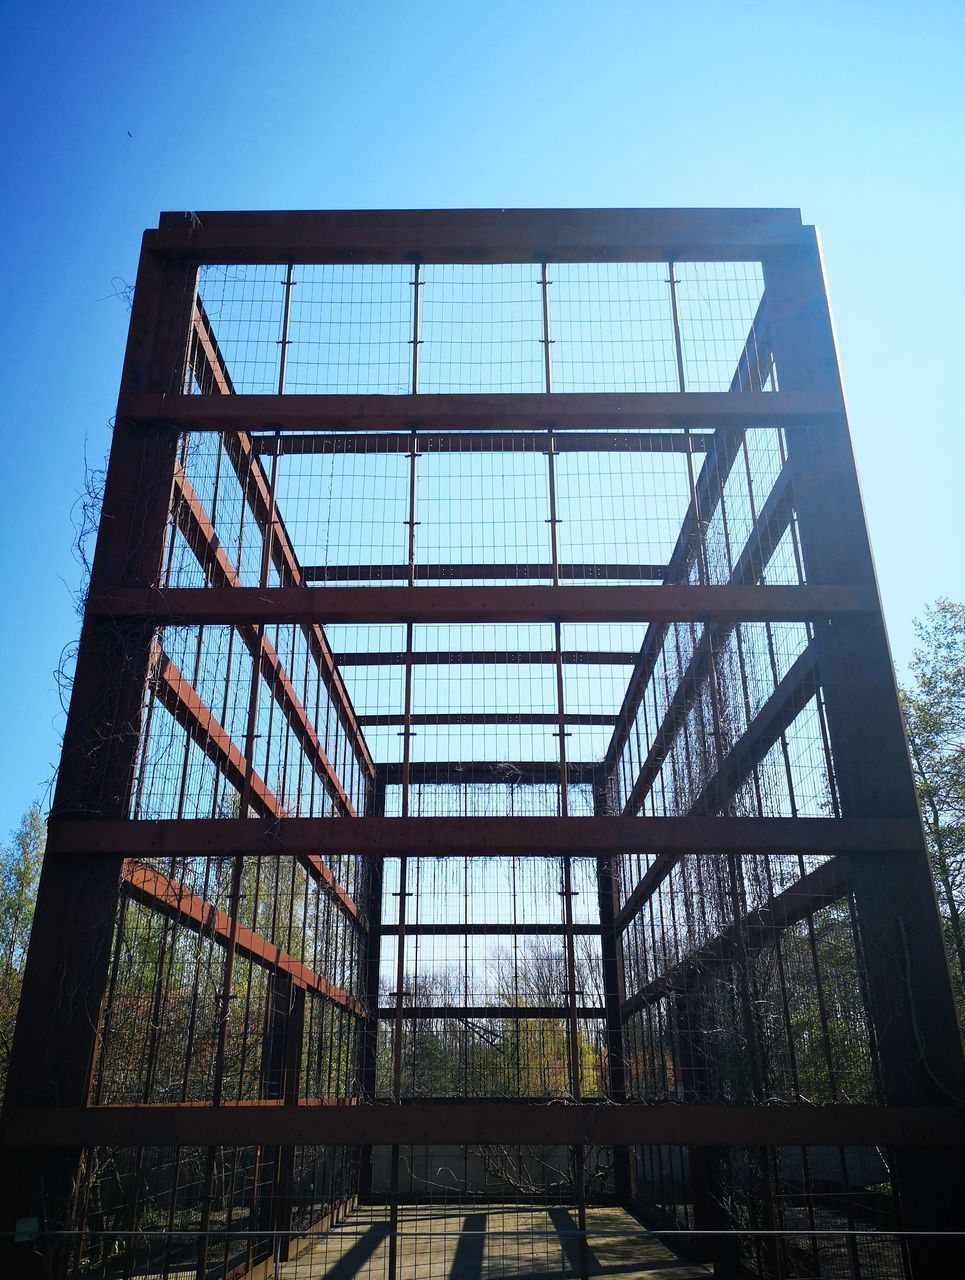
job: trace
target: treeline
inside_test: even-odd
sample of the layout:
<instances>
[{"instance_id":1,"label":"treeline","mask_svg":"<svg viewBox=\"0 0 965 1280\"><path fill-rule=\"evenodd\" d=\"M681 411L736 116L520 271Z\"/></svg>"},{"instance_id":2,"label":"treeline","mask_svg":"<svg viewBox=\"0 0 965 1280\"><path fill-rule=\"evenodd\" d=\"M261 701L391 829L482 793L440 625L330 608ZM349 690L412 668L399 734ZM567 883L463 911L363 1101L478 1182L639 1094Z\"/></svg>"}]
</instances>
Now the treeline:
<instances>
[{"instance_id":1,"label":"treeline","mask_svg":"<svg viewBox=\"0 0 965 1280\"><path fill-rule=\"evenodd\" d=\"M957 990L960 1016L965 1023L965 829L965 605L939 598L915 624L918 641L910 666L910 682L901 695L917 789L927 838L951 967Z\"/></svg>"}]
</instances>

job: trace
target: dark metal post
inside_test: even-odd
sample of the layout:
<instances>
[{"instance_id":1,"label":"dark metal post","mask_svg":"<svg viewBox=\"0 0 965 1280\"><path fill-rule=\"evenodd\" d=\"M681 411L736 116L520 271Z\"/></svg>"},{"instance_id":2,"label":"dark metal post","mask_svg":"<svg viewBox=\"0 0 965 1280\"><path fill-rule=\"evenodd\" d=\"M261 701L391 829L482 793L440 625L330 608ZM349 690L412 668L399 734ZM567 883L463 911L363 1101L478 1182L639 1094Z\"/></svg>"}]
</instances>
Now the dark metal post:
<instances>
[{"instance_id":1,"label":"dark metal post","mask_svg":"<svg viewBox=\"0 0 965 1280\"><path fill-rule=\"evenodd\" d=\"M120 883L121 857L81 858L63 852L45 857L22 988L20 1010L10 1062L5 1107L84 1105L88 1101L96 1055ZM154 629L141 623L127 624L89 616L83 626L52 817L129 817L139 744L143 694L150 667ZM115 428L91 582L92 593L121 585L151 587L157 584L164 552L172 483L177 459L177 433L169 427L140 428L119 417ZM120 394L171 390L181 386L195 273L184 264L142 253ZM65 1150L52 1155L7 1151L3 1154L2 1227L7 1231L19 1217L37 1217L49 1227L66 1226L80 1152ZM37 1258L30 1246L11 1246L9 1237L0 1237L0 1252L11 1251L5 1273L28 1276Z\"/></svg>"},{"instance_id":2,"label":"dark metal post","mask_svg":"<svg viewBox=\"0 0 965 1280\"><path fill-rule=\"evenodd\" d=\"M378 1015L380 980L383 899L383 858L370 856L365 863L365 902L368 927L364 942L363 975L366 1013L360 1040L359 1091L364 1102L374 1101L377 1087L378 1038L379 1022ZM370 1145L360 1148L359 1198L363 1203L372 1195L373 1149ZM380 773L369 786L365 816L382 817L385 811L385 775Z\"/></svg>"},{"instance_id":3,"label":"dark metal post","mask_svg":"<svg viewBox=\"0 0 965 1280\"><path fill-rule=\"evenodd\" d=\"M848 856L856 912L868 968L867 979L886 1104L961 1105L965 1097L965 1071L953 996L924 836L905 852ZM765 261L765 286L781 391L824 391L838 398L838 411L829 421L786 431L804 566L809 583L861 585L877 589L852 451L817 238L806 248ZM816 627L821 677L842 817L916 818L917 806L883 619L878 610ZM963 1192L961 1162L948 1150L902 1148L893 1157L905 1229L945 1231L959 1218ZM908 1241L915 1278L940 1274L948 1262L948 1239L916 1237Z\"/></svg>"},{"instance_id":4,"label":"dark metal post","mask_svg":"<svg viewBox=\"0 0 965 1280\"><path fill-rule=\"evenodd\" d=\"M561 860L561 888L565 952L567 1020L571 1094L578 1103L582 1097L580 1045L576 980L575 941L573 926L573 898L571 858L565 855ZM554 643L557 705L557 728L560 781L559 800L560 817L566 818L569 813L565 706L561 626L557 620L554 624ZM581 1280L587 1280L589 1264L585 1194L585 1147L581 1144L573 1148L574 1176L576 1186ZM548 494L552 578L555 587L560 583L558 547L554 433L550 429L547 440ZM549 310L545 263L542 270L546 390L551 389L551 370L549 356Z\"/></svg>"},{"instance_id":5,"label":"dark metal post","mask_svg":"<svg viewBox=\"0 0 965 1280\"><path fill-rule=\"evenodd\" d=\"M401 1102L404 1034L404 996L408 857L404 855L399 858L399 900L394 1008L392 1070L392 1098L395 1103ZM409 766L411 757L413 650L414 628L408 621L406 629L401 787L401 817L409 816L410 790ZM390 1216L388 1280L397 1280L399 1261L399 1203L400 1147L394 1143L390 1156ZM413 429L410 437L409 468L407 561L408 565L408 587L414 586L416 549L417 433ZM419 368L420 269L417 263L414 269L412 332L412 392L417 393Z\"/></svg>"},{"instance_id":6,"label":"dark metal post","mask_svg":"<svg viewBox=\"0 0 965 1280\"><path fill-rule=\"evenodd\" d=\"M598 896L601 927L601 961L606 1023L607 1067L606 1089L609 1101L620 1104L627 1102L627 1069L621 1008L625 995L625 985L622 943L616 932L615 919L619 906L619 860L611 855L596 858ZM614 1190L619 1203L629 1206L634 1194L633 1166L627 1146L614 1147ZM594 790L594 813L606 813L612 811L612 804L607 787L597 786Z\"/></svg>"}]
</instances>

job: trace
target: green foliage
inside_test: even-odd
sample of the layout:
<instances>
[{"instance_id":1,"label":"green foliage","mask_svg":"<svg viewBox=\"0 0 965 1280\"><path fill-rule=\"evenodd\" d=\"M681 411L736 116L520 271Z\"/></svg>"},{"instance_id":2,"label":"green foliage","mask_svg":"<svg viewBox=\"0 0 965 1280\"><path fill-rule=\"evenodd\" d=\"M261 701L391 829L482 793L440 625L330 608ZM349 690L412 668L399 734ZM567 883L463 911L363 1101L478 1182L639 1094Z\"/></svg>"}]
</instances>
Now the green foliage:
<instances>
[{"instance_id":1,"label":"green foliage","mask_svg":"<svg viewBox=\"0 0 965 1280\"><path fill-rule=\"evenodd\" d=\"M901 693L917 789L928 839L940 905L961 1008L965 1010L965 932L961 915L965 909L965 605L939 598L915 624L918 642L911 664L912 687Z\"/></svg>"},{"instance_id":2,"label":"green foliage","mask_svg":"<svg viewBox=\"0 0 965 1280\"><path fill-rule=\"evenodd\" d=\"M46 825L39 806L35 801L28 809L10 840L0 844L0 1097L5 1087L27 946L33 915L46 836Z\"/></svg>"}]
</instances>

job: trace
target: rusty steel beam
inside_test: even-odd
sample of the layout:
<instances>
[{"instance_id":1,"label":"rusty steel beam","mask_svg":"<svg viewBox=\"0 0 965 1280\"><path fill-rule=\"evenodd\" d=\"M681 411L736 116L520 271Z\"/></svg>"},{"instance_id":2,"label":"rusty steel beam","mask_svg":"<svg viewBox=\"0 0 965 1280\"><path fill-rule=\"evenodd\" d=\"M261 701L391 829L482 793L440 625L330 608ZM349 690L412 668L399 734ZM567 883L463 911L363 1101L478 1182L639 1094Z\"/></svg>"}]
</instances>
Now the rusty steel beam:
<instances>
[{"instance_id":1,"label":"rusty steel beam","mask_svg":"<svg viewBox=\"0 0 965 1280\"><path fill-rule=\"evenodd\" d=\"M190 431L226 432L226 442L241 432L251 446L250 433L269 430L282 432L359 430L401 433L406 429L502 432L520 429L647 431L688 429L703 432L724 428L821 426L835 410L833 398L804 391L792 394L784 392L598 392L365 395L311 394L264 395L258 394L159 395L139 393L123 395L118 413L141 426L164 425Z\"/></svg>"},{"instance_id":2,"label":"rusty steel beam","mask_svg":"<svg viewBox=\"0 0 965 1280\"><path fill-rule=\"evenodd\" d=\"M270 537L270 552L282 582L295 586L303 585L300 565L286 528L273 501L268 479L247 433L225 436L224 449L263 537ZM374 764L356 720L350 697L334 662L328 641L320 625L312 625L306 632L310 650L322 676L339 720L352 741L363 769L372 777L374 773ZM234 402L234 389L208 317L199 298L195 295L191 328L196 350L202 357L201 376L203 390L211 390L217 403Z\"/></svg>"},{"instance_id":3,"label":"rusty steel beam","mask_svg":"<svg viewBox=\"0 0 965 1280\"><path fill-rule=\"evenodd\" d=\"M451 1006L444 1005L424 1006L402 1005L402 1016L403 1020L463 1020L467 1019L524 1021L530 1019L566 1019L571 1013L569 1005L514 1006L475 1005ZM575 1009L575 1016L582 1019L603 1019L604 1009L600 1007L577 1005ZM393 1006L377 1008L377 1017L384 1020L397 1018L397 1009Z\"/></svg>"},{"instance_id":4,"label":"rusty steel beam","mask_svg":"<svg viewBox=\"0 0 965 1280\"><path fill-rule=\"evenodd\" d=\"M601 815L592 817L507 817L279 818L159 820L95 819L51 820L47 847L58 856L224 856L247 854L287 856L304 852L378 856L600 856L605 853L704 854L902 854L914 848L919 824L911 819L758 818L689 816L647 817Z\"/></svg>"},{"instance_id":5,"label":"rusty steel beam","mask_svg":"<svg viewBox=\"0 0 965 1280\"><path fill-rule=\"evenodd\" d=\"M257 621L263 624L425 623L645 622L664 623L694 621L733 623L744 621L815 621L841 614L864 613L874 608L874 595L867 588L843 586L716 586L672 585L647 587L630 585L619 587L583 586L502 586L484 590L468 587L335 587L308 591L300 586L266 588L118 588L97 593L88 602L88 612L95 617L142 619L160 625L235 624Z\"/></svg>"},{"instance_id":6,"label":"rusty steel beam","mask_svg":"<svg viewBox=\"0 0 965 1280\"><path fill-rule=\"evenodd\" d=\"M525 924L488 923L474 922L406 923L405 935L431 936L559 936L561 929L560 921L552 922ZM575 923L572 927L574 935L595 936L601 933L600 925ZM378 932L383 936L398 936L400 931L398 924L385 924L379 926Z\"/></svg>"},{"instance_id":7,"label":"rusty steel beam","mask_svg":"<svg viewBox=\"0 0 965 1280\"><path fill-rule=\"evenodd\" d=\"M652 261L749 261L807 244L807 232L798 209L515 209L163 212L156 231L145 232L145 247L154 252L182 256L197 262L234 263L509 263Z\"/></svg>"},{"instance_id":8,"label":"rusty steel beam","mask_svg":"<svg viewBox=\"0 0 965 1280\"><path fill-rule=\"evenodd\" d=\"M680 987L704 964L712 964L723 957L738 938L743 936L748 946L765 945L768 935L781 931L799 922L823 907L842 898L849 890L851 880L849 868L841 858L832 858L778 894L768 903L727 927L722 933L703 943L672 968L654 977L621 1005L621 1017L624 1021L647 1005L654 1003Z\"/></svg>"},{"instance_id":9,"label":"rusty steel beam","mask_svg":"<svg viewBox=\"0 0 965 1280\"><path fill-rule=\"evenodd\" d=\"M23 970L19 1010L8 1061L5 1102L9 1106L85 1104L90 1097L102 1007L109 983L123 855L89 862L44 858L29 946ZM145 684L149 674L153 639L150 628L119 628L85 614L54 798L54 813L122 816L130 812L141 739ZM90 584L148 584L156 582L163 559L178 440L168 432L143 431L119 421L115 424ZM177 261L163 263L141 254L121 385L161 391L169 386L170 371L181 363L189 326L187 305L193 286L193 271ZM14 1276L30 1270L21 1248L13 1244L12 1230L18 1217L41 1217L72 1201L82 1153L67 1146L40 1159L24 1153L0 1159L0 1274Z\"/></svg>"},{"instance_id":10,"label":"rusty steel beam","mask_svg":"<svg viewBox=\"0 0 965 1280\"><path fill-rule=\"evenodd\" d=\"M442 712L436 713L414 713L407 717L390 713L362 715L358 717L360 725L364 727L390 727L401 726L407 723L414 727L473 725L552 725L560 723L560 717L553 713L523 712ZM616 718L612 714L594 713L574 713L563 716L562 724L575 727L612 726Z\"/></svg>"},{"instance_id":11,"label":"rusty steel beam","mask_svg":"<svg viewBox=\"0 0 965 1280\"><path fill-rule=\"evenodd\" d=\"M64 1146L241 1146L279 1144L299 1146L421 1144L471 1145L508 1144L558 1145L625 1144L711 1146L962 1146L965 1142L965 1112L953 1106L906 1106L778 1104L755 1106L542 1103L537 1105L516 1102L368 1103L350 1104L311 1100L295 1105L266 1099L261 1102L226 1102L215 1109L203 1103L133 1105L9 1110L0 1121L0 1141L9 1148Z\"/></svg>"},{"instance_id":12,"label":"rusty steel beam","mask_svg":"<svg viewBox=\"0 0 965 1280\"><path fill-rule=\"evenodd\" d=\"M253 447L262 456L354 454L407 454L411 448L411 435L407 433L371 432L350 430L326 434L310 432L252 435ZM663 431L645 432L623 431L571 431L560 434L556 442L556 453L582 452L591 453L626 452L630 453L705 452L712 446L713 438L711 433ZM419 432L418 452L431 455L451 453L546 453L546 433L522 430L487 432L482 430L473 432L434 431Z\"/></svg>"},{"instance_id":13,"label":"rusty steel beam","mask_svg":"<svg viewBox=\"0 0 965 1280\"><path fill-rule=\"evenodd\" d=\"M240 626L239 631L246 646L259 665L272 697L281 710L312 766L343 812L354 816L354 808L337 773L327 755L276 651L266 636L259 637L254 626ZM177 525L213 586L238 587L242 582L216 534L209 517L180 465L176 469L174 513Z\"/></svg>"},{"instance_id":14,"label":"rusty steel beam","mask_svg":"<svg viewBox=\"0 0 965 1280\"><path fill-rule=\"evenodd\" d=\"M156 651L154 669L155 675L154 688L157 698L235 789L241 792L247 785L251 805L265 817L282 818L285 814L284 805L258 774L254 772L240 750L184 676L165 654ZM309 873L356 924L362 924L358 908L351 896L337 880L331 868L317 854L301 849L296 855Z\"/></svg>"},{"instance_id":15,"label":"rusty steel beam","mask_svg":"<svg viewBox=\"0 0 965 1280\"><path fill-rule=\"evenodd\" d=\"M305 582L409 581L410 575L417 581L448 579L549 580L555 575L551 564L436 563L432 564L348 564L303 566L302 572ZM561 579L610 579L661 582L667 573L667 565L603 562L559 564L557 572Z\"/></svg>"},{"instance_id":16,"label":"rusty steel beam","mask_svg":"<svg viewBox=\"0 0 965 1280\"><path fill-rule=\"evenodd\" d=\"M863 955L867 999L874 1028L880 1095L891 1104L933 1104L965 1099L965 1059L927 845L922 831L906 859L853 859L852 872L854 912ZM839 413L820 433L787 432L788 464L793 470L798 534L805 573L811 580L861 582L876 591L875 572L847 420L819 244L811 228L806 251L764 265L765 290L772 303L774 350L782 387L815 387L838 397ZM831 628L817 626L825 712L840 812L847 817L869 813L908 820L918 816L916 792L880 604L871 613ZM923 1232L940 1231L961 1220L963 1162L948 1152L929 1150L924 1142L917 1148L899 1151L889 1166L904 1228ZM911 1272L918 1279L948 1272L948 1240L921 1238L906 1242Z\"/></svg>"},{"instance_id":17,"label":"rusty steel beam","mask_svg":"<svg viewBox=\"0 0 965 1280\"><path fill-rule=\"evenodd\" d=\"M435 650L415 651L408 657L400 652L354 651L341 652L335 655L338 666L391 666L404 665L408 661L414 666L483 665L555 665L560 660L566 665L634 665L638 655L636 651L563 650L559 655L552 650Z\"/></svg>"},{"instance_id":18,"label":"rusty steel beam","mask_svg":"<svg viewBox=\"0 0 965 1280\"><path fill-rule=\"evenodd\" d=\"M223 946L228 944L232 922L227 914L175 881L143 863L128 859L124 864L122 873L130 896L155 910L165 914ZM262 936L245 926L237 925L234 942L237 951L263 968L288 975L295 985L313 992L363 1017L364 1008L361 1003Z\"/></svg>"},{"instance_id":19,"label":"rusty steel beam","mask_svg":"<svg viewBox=\"0 0 965 1280\"><path fill-rule=\"evenodd\" d=\"M686 815L688 820L720 809L767 753L815 692L817 685L817 648L812 642L798 658L753 719L743 735L733 745L713 776L707 781ZM631 892L615 919L616 929L621 931L670 873L682 854L659 855ZM811 852L844 852L833 848L823 849L816 847ZM907 830L911 839L912 823Z\"/></svg>"}]
</instances>

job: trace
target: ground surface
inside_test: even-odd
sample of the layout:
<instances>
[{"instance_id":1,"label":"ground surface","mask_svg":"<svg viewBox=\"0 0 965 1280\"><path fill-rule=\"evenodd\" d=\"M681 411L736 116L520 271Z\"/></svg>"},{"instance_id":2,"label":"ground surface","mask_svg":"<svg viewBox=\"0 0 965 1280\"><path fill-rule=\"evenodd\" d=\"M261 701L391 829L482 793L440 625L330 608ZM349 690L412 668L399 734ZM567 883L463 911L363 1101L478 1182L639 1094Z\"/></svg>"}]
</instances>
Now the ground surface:
<instances>
[{"instance_id":1,"label":"ground surface","mask_svg":"<svg viewBox=\"0 0 965 1280\"><path fill-rule=\"evenodd\" d=\"M507 1280L511 1277L542 1280L579 1276L576 1209L535 1209L486 1205L464 1206L406 1206L401 1209L398 1280ZM365 1206L354 1213L277 1270L278 1280L383 1280L388 1274L388 1207ZM711 1275L710 1269L681 1262L632 1217L616 1207L588 1209L589 1275L630 1280L694 1280Z\"/></svg>"}]
</instances>

